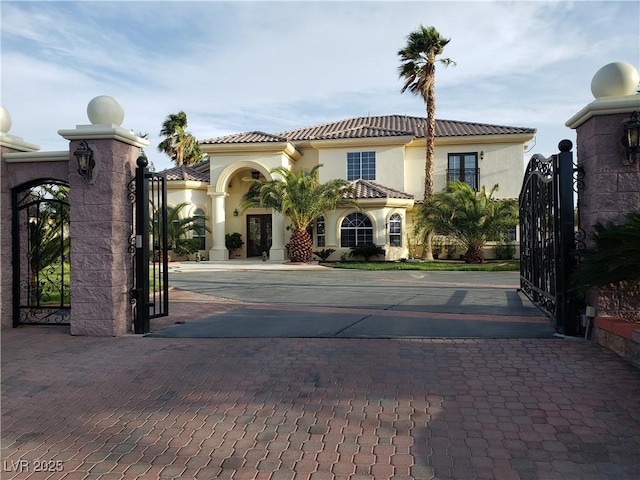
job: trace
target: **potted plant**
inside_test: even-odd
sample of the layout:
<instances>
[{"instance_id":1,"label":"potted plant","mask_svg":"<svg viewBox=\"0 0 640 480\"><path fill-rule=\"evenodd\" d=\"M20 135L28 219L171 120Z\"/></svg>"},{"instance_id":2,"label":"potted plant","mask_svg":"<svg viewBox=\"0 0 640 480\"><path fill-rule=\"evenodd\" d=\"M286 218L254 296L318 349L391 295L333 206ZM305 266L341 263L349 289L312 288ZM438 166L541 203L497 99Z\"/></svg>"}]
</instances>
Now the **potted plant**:
<instances>
[{"instance_id":1,"label":"potted plant","mask_svg":"<svg viewBox=\"0 0 640 480\"><path fill-rule=\"evenodd\" d=\"M229 257L231 257L231 253L235 250L241 248L244 244L241 234L237 232L225 235L225 246L229 253Z\"/></svg>"}]
</instances>

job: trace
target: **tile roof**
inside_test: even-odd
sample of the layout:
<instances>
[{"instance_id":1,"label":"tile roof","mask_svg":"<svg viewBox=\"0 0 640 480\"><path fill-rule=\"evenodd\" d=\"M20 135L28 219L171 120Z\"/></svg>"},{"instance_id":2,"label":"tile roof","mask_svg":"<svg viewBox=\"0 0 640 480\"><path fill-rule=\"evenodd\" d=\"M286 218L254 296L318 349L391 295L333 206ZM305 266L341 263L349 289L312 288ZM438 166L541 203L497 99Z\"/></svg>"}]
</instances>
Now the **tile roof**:
<instances>
[{"instance_id":1,"label":"tile roof","mask_svg":"<svg viewBox=\"0 0 640 480\"><path fill-rule=\"evenodd\" d=\"M287 138L263 132L255 131L247 132L219 137L214 138L202 141L203 144L229 144L252 143L269 143L286 142Z\"/></svg>"},{"instance_id":2,"label":"tile roof","mask_svg":"<svg viewBox=\"0 0 640 480\"><path fill-rule=\"evenodd\" d=\"M387 198L410 199L414 199L413 195L397 190L390 188L369 180L359 179L351 182L353 190L353 194L345 196L346 198L365 199Z\"/></svg>"},{"instance_id":3,"label":"tile roof","mask_svg":"<svg viewBox=\"0 0 640 480\"><path fill-rule=\"evenodd\" d=\"M203 140L202 144L223 144L298 141L385 137L402 136L412 136L418 138L425 138L425 118L400 115L356 117L329 123L271 134L260 132L249 132ZM443 120L436 120L436 137L455 137L484 135L535 134L537 130L533 128L506 126L459 121Z\"/></svg>"},{"instance_id":4,"label":"tile roof","mask_svg":"<svg viewBox=\"0 0 640 480\"><path fill-rule=\"evenodd\" d=\"M192 167L188 167L184 165L164 170L159 173L164 173L167 180L171 181L184 180L196 181L205 182L209 182L209 173L208 168L205 172L201 172Z\"/></svg>"}]
</instances>

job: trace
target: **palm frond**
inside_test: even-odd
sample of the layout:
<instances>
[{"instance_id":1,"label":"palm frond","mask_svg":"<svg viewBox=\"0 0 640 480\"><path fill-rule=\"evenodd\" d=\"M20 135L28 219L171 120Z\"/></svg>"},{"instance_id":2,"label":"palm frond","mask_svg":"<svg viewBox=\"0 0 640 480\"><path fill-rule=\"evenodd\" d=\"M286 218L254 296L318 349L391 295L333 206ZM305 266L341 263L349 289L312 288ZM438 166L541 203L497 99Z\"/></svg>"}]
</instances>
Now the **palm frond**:
<instances>
[{"instance_id":1,"label":"palm frond","mask_svg":"<svg viewBox=\"0 0 640 480\"><path fill-rule=\"evenodd\" d=\"M571 285L572 289L584 291L594 287L604 286L626 282L633 286L640 283L640 213L628 213L626 223L619 225L607 224L606 226L600 223L595 226L594 238L595 244L592 249L576 252L581 261L572 274Z\"/></svg>"}]
</instances>

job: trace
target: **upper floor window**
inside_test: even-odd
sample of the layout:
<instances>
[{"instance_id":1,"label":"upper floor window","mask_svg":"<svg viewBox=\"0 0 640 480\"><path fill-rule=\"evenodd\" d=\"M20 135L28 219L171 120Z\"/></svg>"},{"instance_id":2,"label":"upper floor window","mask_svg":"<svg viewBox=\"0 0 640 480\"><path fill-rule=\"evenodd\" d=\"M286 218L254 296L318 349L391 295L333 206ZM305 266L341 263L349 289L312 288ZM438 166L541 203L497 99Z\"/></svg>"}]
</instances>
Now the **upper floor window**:
<instances>
[{"instance_id":1,"label":"upper floor window","mask_svg":"<svg viewBox=\"0 0 640 480\"><path fill-rule=\"evenodd\" d=\"M447 182L461 181L467 184L477 191L479 184L478 153L474 152L475 153L455 153L449 154L448 159Z\"/></svg>"},{"instance_id":2,"label":"upper floor window","mask_svg":"<svg viewBox=\"0 0 640 480\"><path fill-rule=\"evenodd\" d=\"M376 171L375 152L370 151L368 152L347 152L347 180L351 181L359 179L368 180L376 180Z\"/></svg>"},{"instance_id":3,"label":"upper floor window","mask_svg":"<svg viewBox=\"0 0 640 480\"><path fill-rule=\"evenodd\" d=\"M389 219L388 227L389 229L389 240L390 246L394 247L398 247L402 246L402 220L400 215L394 212Z\"/></svg>"},{"instance_id":4,"label":"upper floor window","mask_svg":"<svg viewBox=\"0 0 640 480\"><path fill-rule=\"evenodd\" d=\"M341 225L341 247L351 247L363 244L373 244L373 227L370 218L363 214L358 212L347 215Z\"/></svg>"}]
</instances>

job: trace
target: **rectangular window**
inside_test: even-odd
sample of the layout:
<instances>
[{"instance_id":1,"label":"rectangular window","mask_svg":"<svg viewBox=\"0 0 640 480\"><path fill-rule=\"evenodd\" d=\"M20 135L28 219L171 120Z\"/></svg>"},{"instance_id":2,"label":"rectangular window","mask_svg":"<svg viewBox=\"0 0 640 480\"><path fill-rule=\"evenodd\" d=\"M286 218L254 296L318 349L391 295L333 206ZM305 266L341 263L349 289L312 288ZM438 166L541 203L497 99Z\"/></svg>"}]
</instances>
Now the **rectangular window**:
<instances>
[{"instance_id":1,"label":"rectangular window","mask_svg":"<svg viewBox=\"0 0 640 480\"><path fill-rule=\"evenodd\" d=\"M514 227L510 227L507 231L506 236L507 240L511 242L515 242L517 238L517 232L516 234L517 228L515 225Z\"/></svg>"},{"instance_id":2,"label":"rectangular window","mask_svg":"<svg viewBox=\"0 0 640 480\"><path fill-rule=\"evenodd\" d=\"M375 152L370 151L368 152L347 152L347 180L351 181L359 179L370 180L376 180L376 171Z\"/></svg>"},{"instance_id":3,"label":"rectangular window","mask_svg":"<svg viewBox=\"0 0 640 480\"><path fill-rule=\"evenodd\" d=\"M325 222L324 217L319 217L316 221L316 245L319 247L325 247Z\"/></svg>"},{"instance_id":4,"label":"rectangular window","mask_svg":"<svg viewBox=\"0 0 640 480\"><path fill-rule=\"evenodd\" d=\"M455 153L449 154L448 159L447 182L461 181L467 184L477 191L479 188L479 171L477 162L478 154L477 153Z\"/></svg>"},{"instance_id":5,"label":"rectangular window","mask_svg":"<svg viewBox=\"0 0 640 480\"><path fill-rule=\"evenodd\" d=\"M394 247L398 247L402 246L402 220L399 214L394 214L390 216L389 225L389 236L390 246Z\"/></svg>"}]
</instances>

